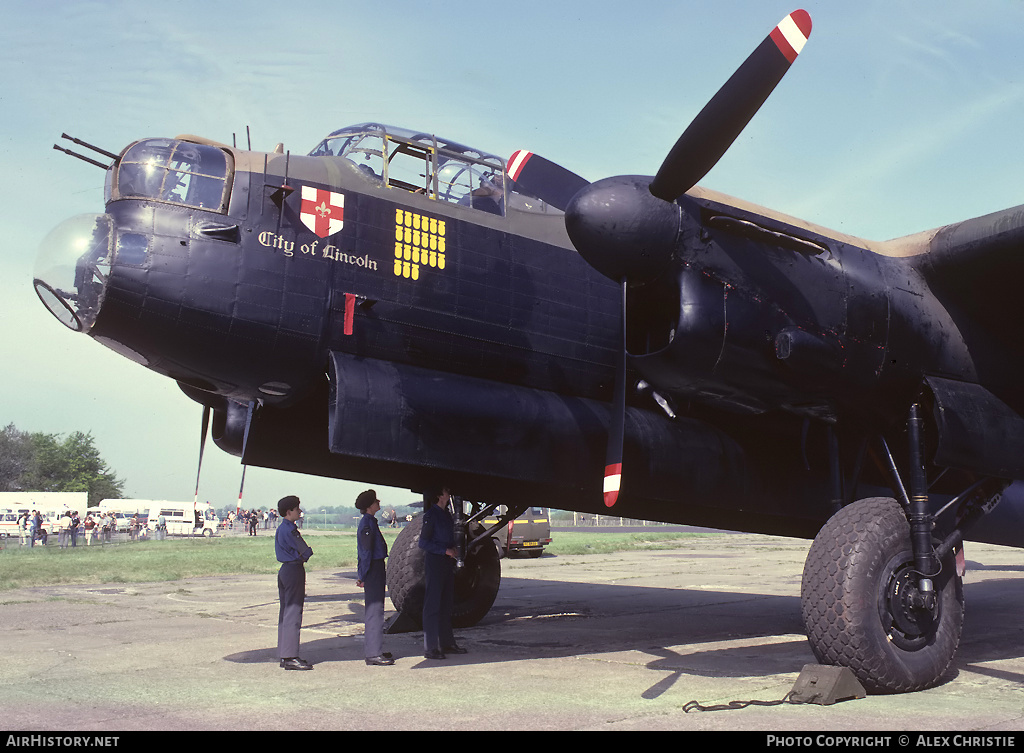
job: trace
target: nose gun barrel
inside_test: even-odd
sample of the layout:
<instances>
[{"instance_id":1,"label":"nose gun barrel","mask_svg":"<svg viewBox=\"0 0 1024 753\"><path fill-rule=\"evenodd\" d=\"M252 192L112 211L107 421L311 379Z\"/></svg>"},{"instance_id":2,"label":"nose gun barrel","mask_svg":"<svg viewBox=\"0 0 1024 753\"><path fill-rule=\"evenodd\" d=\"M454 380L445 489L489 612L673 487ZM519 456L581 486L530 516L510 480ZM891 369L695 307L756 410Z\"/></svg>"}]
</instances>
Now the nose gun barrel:
<instances>
[{"instance_id":1,"label":"nose gun barrel","mask_svg":"<svg viewBox=\"0 0 1024 753\"><path fill-rule=\"evenodd\" d=\"M108 166L96 160L71 150L61 147L55 143L52 147L56 150L77 158L106 170Z\"/></svg>"},{"instance_id":2,"label":"nose gun barrel","mask_svg":"<svg viewBox=\"0 0 1024 753\"><path fill-rule=\"evenodd\" d=\"M95 146L89 143L71 136L65 133L61 133L61 138L68 140L79 146L83 146L102 155L114 160L118 160L118 155Z\"/></svg>"}]
</instances>

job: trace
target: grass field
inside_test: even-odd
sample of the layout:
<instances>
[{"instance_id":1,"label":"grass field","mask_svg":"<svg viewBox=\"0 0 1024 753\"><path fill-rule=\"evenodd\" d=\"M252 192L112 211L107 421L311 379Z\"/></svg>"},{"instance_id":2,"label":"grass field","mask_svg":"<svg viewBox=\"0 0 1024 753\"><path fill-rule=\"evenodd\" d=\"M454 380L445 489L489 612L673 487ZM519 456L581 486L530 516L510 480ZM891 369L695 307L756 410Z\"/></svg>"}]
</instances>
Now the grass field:
<instances>
[{"instance_id":1,"label":"grass field","mask_svg":"<svg viewBox=\"0 0 1024 753\"><path fill-rule=\"evenodd\" d=\"M192 577L243 574L272 574L278 570L271 531L255 537L239 536L139 541L62 549L52 544L45 547L23 548L16 539L5 539L0 555L0 591L39 585L117 583L169 581ZM718 534L557 532L546 552L551 555L593 554L627 550L683 547L691 537ZM321 534L309 531L307 539L315 554L307 565L308 570L356 567L355 532ZM386 528L383 532L390 548L399 532Z\"/></svg>"}]
</instances>

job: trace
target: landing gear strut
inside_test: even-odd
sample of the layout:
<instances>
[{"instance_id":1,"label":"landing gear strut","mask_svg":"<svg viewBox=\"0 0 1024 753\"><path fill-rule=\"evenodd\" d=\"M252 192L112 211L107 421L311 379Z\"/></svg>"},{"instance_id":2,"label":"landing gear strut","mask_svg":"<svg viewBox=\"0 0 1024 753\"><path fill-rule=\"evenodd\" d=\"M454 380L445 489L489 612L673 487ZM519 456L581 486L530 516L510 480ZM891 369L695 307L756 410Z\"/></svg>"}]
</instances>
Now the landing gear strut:
<instances>
[{"instance_id":1,"label":"landing gear strut","mask_svg":"<svg viewBox=\"0 0 1024 753\"><path fill-rule=\"evenodd\" d=\"M911 692L939 684L953 661L960 639L964 614L961 550L964 532L996 504L1008 482L992 478L981 479L936 512L930 510L921 409L917 402L910 408L907 424L908 483L905 487L885 439L879 438L898 499L879 497L863 499L841 508L821 529L810 548L804 568L801 593L802 613L811 649L820 663L849 667L869 693Z\"/></svg>"},{"instance_id":2,"label":"landing gear strut","mask_svg":"<svg viewBox=\"0 0 1024 753\"><path fill-rule=\"evenodd\" d=\"M479 516L475 514L466 520L459 509L457 513L456 536L463 563L456 571L452 617L452 626L460 628L475 625L487 614L494 602L499 588L501 569L498 551L488 533L477 520ZM394 625L405 624L416 630L421 626L424 592L424 551L418 547L422 516L417 516L400 533L391 549L387 569L388 592L394 605L403 619L395 621ZM396 628L391 632L402 632Z\"/></svg>"},{"instance_id":3,"label":"landing gear strut","mask_svg":"<svg viewBox=\"0 0 1024 753\"><path fill-rule=\"evenodd\" d=\"M801 598L802 612L811 648L820 663L848 666L869 693L911 692L936 685L951 664L959 643L964 613L962 579L957 573L953 552L942 559L940 572L931 575L932 593L922 593L918 585L919 576L910 544L910 528L904 511L895 500L887 498L864 499L842 509L822 528L809 551L803 574Z\"/></svg>"}]
</instances>

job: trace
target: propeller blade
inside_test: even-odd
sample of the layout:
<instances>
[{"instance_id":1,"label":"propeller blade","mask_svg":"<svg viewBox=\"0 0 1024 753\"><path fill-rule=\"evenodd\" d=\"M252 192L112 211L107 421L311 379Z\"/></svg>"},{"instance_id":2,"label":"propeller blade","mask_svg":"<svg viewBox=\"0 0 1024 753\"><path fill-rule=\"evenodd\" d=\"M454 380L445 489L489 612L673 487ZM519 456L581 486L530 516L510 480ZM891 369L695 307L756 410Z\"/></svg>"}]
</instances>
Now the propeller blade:
<instances>
[{"instance_id":1,"label":"propeller blade","mask_svg":"<svg viewBox=\"0 0 1024 753\"><path fill-rule=\"evenodd\" d=\"M197 468L197 476L194 503L194 509L198 502L198 496L202 462L208 430L211 411L209 406L204 405L203 409L202 418L201 434L198 463Z\"/></svg>"},{"instance_id":2,"label":"propeller blade","mask_svg":"<svg viewBox=\"0 0 1024 753\"><path fill-rule=\"evenodd\" d=\"M651 194L671 203L696 184L719 160L781 80L803 48L811 32L811 17L805 10L797 10L782 20L713 97L682 134L664 161L650 187Z\"/></svg>"},{"instance_id":3,"label":"propeller blade","mask_svg":"<svg viewBox=\"0 0 1024 753\"><path fill-rule=\"evenodd\" d=\"M626 346L626 282L624 278L621 283L622 301L621 313L622 334L616 369L615 382L612 407L609 422L603 494L606 507L613 507L617 501L621 485L624 435L627 355Z\"/></svg>"},{"instance_id":4,"label":"propeller blade","mask_svg":"<svg viewBox=\"0 0 1024 753\"><path fill-rule=\"evenodd\" d=\"M242 501L246 469L247 467L244 463L242 466L243 469L241 477L240 487L239 491L238 500L236 504L236 513L240 513L242 506Z\"/></svg>"},{"instance_id":5,"label":"propeller blade","mask_svg":"<svg viewBox=\"0 0 1024 753\"><path fill-rule=\"evenodd\" d=\"M522 192L534 196L563 211L579 190L589 185L588 181L563 167L531 152L518 150L509 158L506 174L515 182Z\"/></svg>"}]
</instances>

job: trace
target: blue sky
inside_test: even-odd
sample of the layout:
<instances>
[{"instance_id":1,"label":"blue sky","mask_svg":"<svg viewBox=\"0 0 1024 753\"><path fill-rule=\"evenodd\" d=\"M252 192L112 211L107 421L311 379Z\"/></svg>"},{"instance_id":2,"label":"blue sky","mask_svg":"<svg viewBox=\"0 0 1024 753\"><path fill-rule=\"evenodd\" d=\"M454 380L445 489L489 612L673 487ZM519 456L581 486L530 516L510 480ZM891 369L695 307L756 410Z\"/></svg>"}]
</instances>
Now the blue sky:
<instances>
[{"instance_id":1,"label":"blue sky","mask_svg":"<svg viewBox=\"0 0 1024 753\"><path fill-rule=\"evenodd\" d=\"M426 130L506 157L519 147L534 150L592 180L615 174L653 174L683 128L779 20L800 5L764 0L589 2L333 2L98 1L6 3L0 37L0 99L5 124L0 133L0 307L0 425L57 433L88 429L134 498L192 499L201 410L170 382L61 327L39 303L30 285L38 241L63 218L102 211L102 171L51 150L62 130L115 152L136 138L193 133L227 142L250 127L254 148L268 150L279 142L301 154L339 126L370 120ZM1024 113L1023 3L1018 0L821 2L804 2L815 26L801 57L765 106L702 185L854 235L875 239L892 238L1024 203L1023 159L1017 144ZM246 480L245 506L269 506L286 493L299 493L308 511L351 502L363 486L250 468ZM236 499L241 466L209 443L199 497L224 506ZM403 504L414 495L394 489L389 500Z\"/></svg>"}]
</instances>

